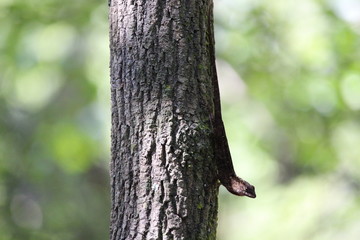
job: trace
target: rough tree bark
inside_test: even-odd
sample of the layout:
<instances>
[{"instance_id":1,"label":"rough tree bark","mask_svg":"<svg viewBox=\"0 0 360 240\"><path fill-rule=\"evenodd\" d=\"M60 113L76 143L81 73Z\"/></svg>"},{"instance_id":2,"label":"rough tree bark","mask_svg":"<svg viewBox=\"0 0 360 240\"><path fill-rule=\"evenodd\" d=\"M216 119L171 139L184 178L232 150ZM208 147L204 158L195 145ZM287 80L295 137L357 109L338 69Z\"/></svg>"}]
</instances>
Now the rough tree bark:
<instances>
[{"instance_id":1,"label":"rough tree bark","mask_svg":"<svg viewBox=\"0 0 360 240\"><path fill-rule=\"evenodd\" d=\"M254 197L251 186L235 176L220 114L220 108L217 85L214 52L212 0L111 0L109 17L110 23L112 125L111 176L112 201L110 235L110 240L131 239L216 239L218 179L234 194ZM220 164L216 154L225 154L228 162ZM222 177L218 171L230 171ZM219 140L226 142L218 144Z\"/></svg>"}]
</instances>

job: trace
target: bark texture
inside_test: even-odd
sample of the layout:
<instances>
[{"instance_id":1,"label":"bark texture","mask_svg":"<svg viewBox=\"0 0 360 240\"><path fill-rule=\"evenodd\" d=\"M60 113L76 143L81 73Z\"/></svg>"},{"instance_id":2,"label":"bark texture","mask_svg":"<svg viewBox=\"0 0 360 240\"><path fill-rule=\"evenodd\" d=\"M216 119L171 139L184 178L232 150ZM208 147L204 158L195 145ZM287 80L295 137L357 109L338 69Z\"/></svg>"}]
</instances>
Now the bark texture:
<instances>
[{"instance_id":1,"label":"bark texture","mask_svg":"<svg viewBox=\"0 0 360 240\"><path fill-rule=\"evenodd\" d=\"M216 162L214 156L213 128L211 118L214 114L213 87L214 72L211 53L214 44L212 34L212 0L111 0L110 6L111 92L112 109L111 190L112 201L110 235L110 240L135 239L216 239L217 205L218 183Z\"/></svg>"}]
</instances>

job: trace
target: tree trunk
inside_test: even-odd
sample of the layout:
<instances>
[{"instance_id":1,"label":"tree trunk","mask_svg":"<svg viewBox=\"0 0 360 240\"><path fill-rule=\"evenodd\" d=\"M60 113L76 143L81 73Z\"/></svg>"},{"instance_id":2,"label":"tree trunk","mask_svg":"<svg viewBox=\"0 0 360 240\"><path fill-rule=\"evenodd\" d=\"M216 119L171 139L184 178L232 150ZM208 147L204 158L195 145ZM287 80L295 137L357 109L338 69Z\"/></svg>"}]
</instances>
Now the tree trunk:
<instances>
[{"instance_id":1,"label":"tree trunk","mask_svg":"<svg viewBox=\"0 0 360 240\"><path fill-rule=\"evenodd\" d=\"M220 111L219 99L215 101L217 86L214 52L212 0L193 0L189 1L171 0L111 0L110 5L111 93L112 109L111 177L112 201L110 235L110 240L131 239L216 239L218 180L216 156L216 146L221 148L228 147L220 115L216 118L221 121L214 121L215 114ZM230 163L223 163L220 169L229 167L232 178L221 182L229 189L235 177L230 157ZM228 159L230 155L228 150L220 149L219 153L224 152ZM246 195L241 187L237 195ZM222 140L222 145L216 144L216 140ZM222 125L216 130L214 123ZM219 107L213 106L218 102Z\"/></svg>"}]
</instances>

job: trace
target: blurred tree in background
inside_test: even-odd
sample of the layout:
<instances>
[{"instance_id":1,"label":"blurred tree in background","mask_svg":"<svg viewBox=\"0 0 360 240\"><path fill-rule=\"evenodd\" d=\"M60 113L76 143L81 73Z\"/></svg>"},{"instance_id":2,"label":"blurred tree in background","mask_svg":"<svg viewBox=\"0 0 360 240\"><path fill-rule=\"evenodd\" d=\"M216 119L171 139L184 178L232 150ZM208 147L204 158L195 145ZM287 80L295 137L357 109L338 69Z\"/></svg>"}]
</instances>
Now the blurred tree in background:
<instances>
[{"instance_id":1,"label":"blurred tree in background","mask_svg":"<svg viewBox=\"0 0 360 240\"><path fill-rule=\"evenodd\" d=\"M300 2L283 0L215 0L217 50L224 118L237 173L257 186L257 200L240 199L220 189L219 240L269 239L314 239L319 240L358 239L360 235L360 112L360 2L356 0L305 0ZM55 239L107 239L109 218L108 162L109 158L110 106L109 95L107 2L96 0L61 1L51 0L0 0L0 240Z\"/></svg>"}]
</instances>

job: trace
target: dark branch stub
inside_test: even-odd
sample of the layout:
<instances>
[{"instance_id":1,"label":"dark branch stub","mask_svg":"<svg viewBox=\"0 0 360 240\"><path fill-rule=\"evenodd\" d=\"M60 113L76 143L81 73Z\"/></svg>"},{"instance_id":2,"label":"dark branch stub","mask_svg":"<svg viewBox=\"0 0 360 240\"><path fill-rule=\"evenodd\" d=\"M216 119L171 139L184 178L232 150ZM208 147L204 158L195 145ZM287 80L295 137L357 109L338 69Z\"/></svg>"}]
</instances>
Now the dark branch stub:
<instances>
[{"instance_id":1,"label":"dark branch stub","mask_svg":"<svg viewBox=\"0 0 360 240\"><path fill-rule=\"evenodd\" d=\"M238 177L235 173L229 148L221 113L220 93L219 90L217 75L215 60L215 50L214 29L212 16L214 15L210 11L208 21L208 36L210 44L209 43L210 63L212 73L212 77L214 104L214 112L211 117L213 127L214 135L214 145L215 155L218 171L218 178L223 186L230 192L235 195L240 196L246 196L252 198L256 198L255 187L244 180Z\"/></svg>"}]
</instances>

